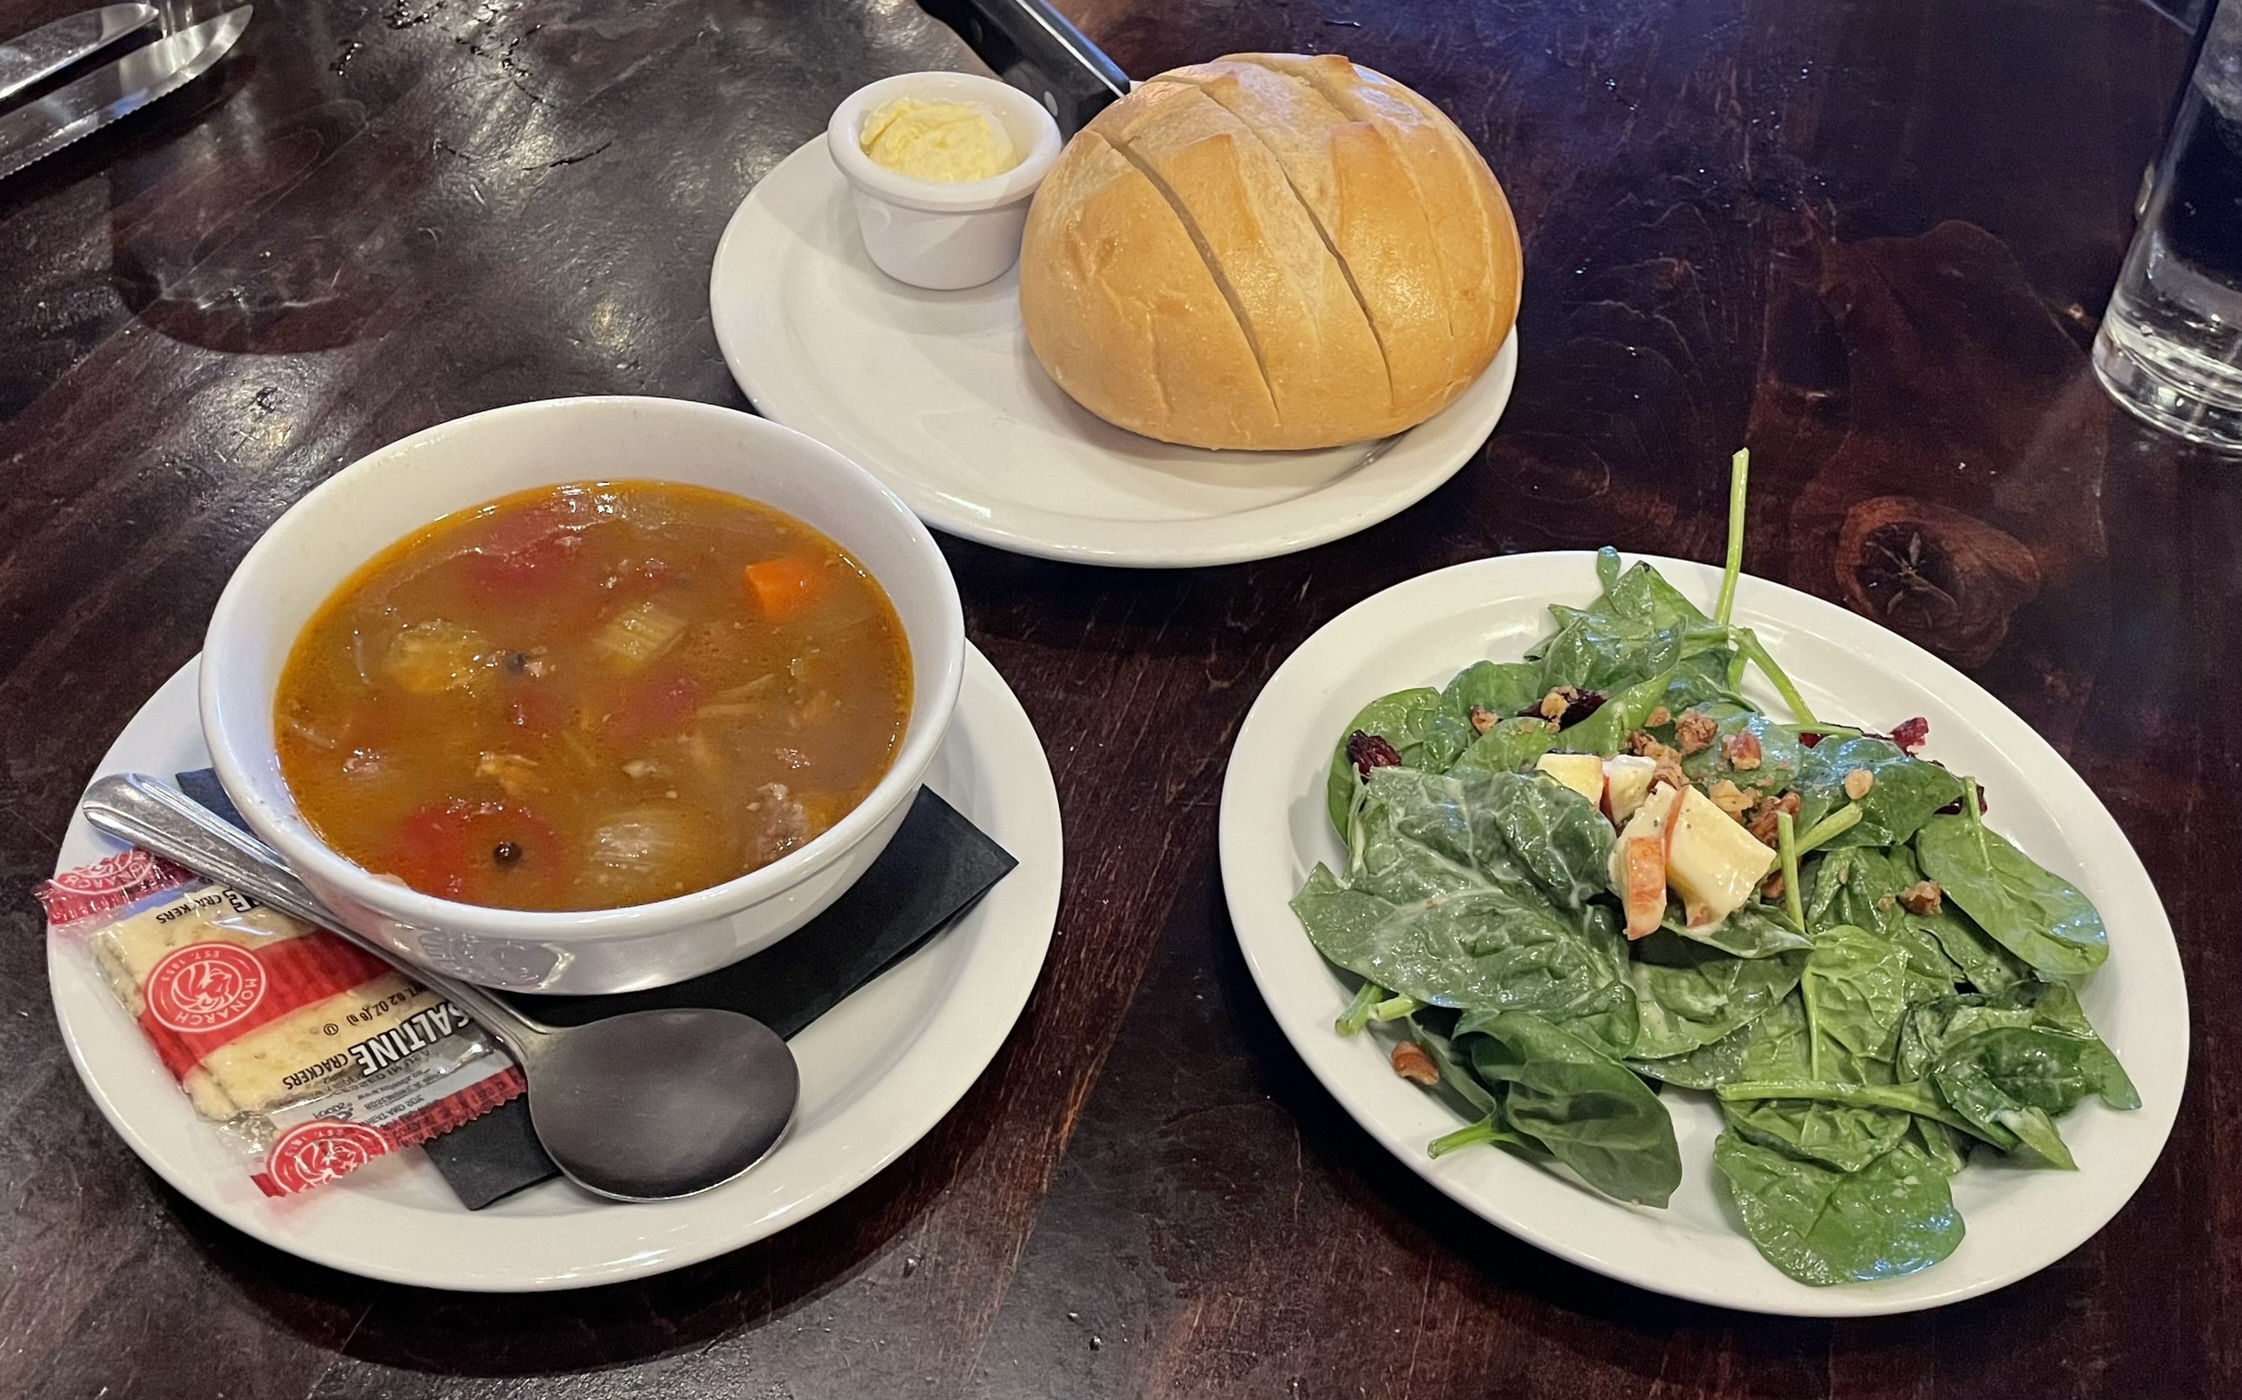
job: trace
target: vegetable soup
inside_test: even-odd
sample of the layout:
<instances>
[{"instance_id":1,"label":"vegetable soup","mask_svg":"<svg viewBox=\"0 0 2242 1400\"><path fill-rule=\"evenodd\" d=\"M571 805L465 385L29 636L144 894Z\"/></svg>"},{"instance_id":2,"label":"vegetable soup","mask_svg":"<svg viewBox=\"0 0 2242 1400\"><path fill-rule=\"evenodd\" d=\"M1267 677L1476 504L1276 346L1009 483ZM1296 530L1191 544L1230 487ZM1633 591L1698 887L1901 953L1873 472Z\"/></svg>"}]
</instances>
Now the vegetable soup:
<instances>
[{"instance_id":1,"label":"vegetable soup","mask_svg":"<svg viewBox=\"0 0 2242 1400\"><path fill-rule=\"evenodd\" d=\"M376 555L322 606L294 645L279 683L275 717L281 771L304 816L331 849L427 894L489 906L541 910L603 909L669 898L729 880L778 859L826 829L864 799L891 765L913 701L909 645L887 594L844 550L812 528L772 508L715 490L672 483L621 480L539 488L445 517Z\"/></svg>"}]
</instances>

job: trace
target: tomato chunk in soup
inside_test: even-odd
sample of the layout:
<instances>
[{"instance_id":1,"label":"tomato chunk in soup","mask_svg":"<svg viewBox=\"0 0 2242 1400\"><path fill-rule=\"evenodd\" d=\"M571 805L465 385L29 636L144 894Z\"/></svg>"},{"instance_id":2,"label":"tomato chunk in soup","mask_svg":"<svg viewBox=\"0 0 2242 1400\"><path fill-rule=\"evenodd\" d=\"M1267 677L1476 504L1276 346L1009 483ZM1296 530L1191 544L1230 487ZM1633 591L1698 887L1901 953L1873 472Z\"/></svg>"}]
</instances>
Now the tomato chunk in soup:
<instances>
[{"instance_id":1,"label":"tomato chunk in soup","mask_svg":"<svg viewBox=\"0 0 2242 1400\"><path fill-rule=\"evenodd\" d=\"M542 910L596 909L651 902L711 886L772 862L826 829L866 796L890 766L911 712L911 660L901 625L885 592L844 550L809 526L762 504L695 485L619 480L535 489L446 517L379 553L327 600L296 641L279 683L275 717L281 770L302 812L327 845L371 870L433 895L489 906Z\"/></svg>"}]
</instances>

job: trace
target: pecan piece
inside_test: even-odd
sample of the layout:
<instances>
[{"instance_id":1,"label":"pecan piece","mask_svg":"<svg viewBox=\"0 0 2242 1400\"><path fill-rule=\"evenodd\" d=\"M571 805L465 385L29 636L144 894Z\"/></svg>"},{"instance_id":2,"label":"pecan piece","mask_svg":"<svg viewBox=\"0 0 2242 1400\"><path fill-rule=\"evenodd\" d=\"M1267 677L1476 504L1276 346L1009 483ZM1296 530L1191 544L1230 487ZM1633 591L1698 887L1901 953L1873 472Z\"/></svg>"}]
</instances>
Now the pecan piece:
<instances>
[{"instance_id":1,"label":"pecan piece","mask_svg":"<svg viewBox=\"0 0 2242 1400\"><path fill-rule=\"evenodd\" d=\"M1753 806L1756 800L1753 795L1739 788L1730 778L1720 778L1707 791L1708 798L1721 810L1741 823L1745 820L1745 815Z\"/></svg>"},{"instance_id":2,"label":"pecan piece","mask_svg":"<svg viewBox=\"0 0 2242 1400\"><path fill-rule=\"evenodd\" d=\"M1395 1073L1402 1078L1416 1084L1429 1087L1439 1082L1440 1076L1438 1069L1428 1054L1414 1042L1404 1041L1396 1044L1392 1052L1391 1061Z\"/></svg>"},{"instance_id":3,"label":"pecan piece","mask_svg":"<svg viewBox=\"0 0 2242 1400\"><path fill-rule=\"evenodd\" d=\"M1754 770L1760 767L1763 759L1762 747L1756 734L1747 729L1724 738L1721 745L1723 754L1731 766L1740 771Z\"/></svg>"},{"instance_id":4,"label":"pecan piece","mask_svg":"<svg viewBox=\"0 0 2242 1400\"><path fill-rule=\"evenodd\" d=\"M1770 849L1779 845L1778 813L1787 813L1795 819L1800 809L1800 800L1797 793L1791 791L1780 798L1761 797L1746 824L1752 836Z\"/></svg>"},{"instance_id":5,"label":"pecan piece","mask_svg":"<svg viewBox=\"0 0 2242 1400\"><path fill-rule=\"evenodd\" d=\"M1469 722L1476 733L1483 735L1493 728L1498 718L1493 712L1474 703L1469 710Z\"/></svg>"},{"instance_id":6,"label":"pecan piece","mask_svg":"<svg viewBox=\"0 0 2242 1400\"><path fill-rule=\"evenodd\" d=\"M1660 764L1671 762L1678 765L1682 752L1662 742L1645 730L1634 730L1629 735L1630 750L1636 755L1647 757Z\"/></svg>"},{"instance_id":7,"label":"pecan piece","mask_svg":"<svg viewBox=\"0 0 2242 1400\"><path fill-rule=\"evenodd\" d=\"M1898 893L1899 904L1910 913L1927 916L1939 913L1942 907L1942 889L1937 882L1925 879Z\"/></svg>"},{"instance_id":8,"label":"pecan piece","mask_svg":"<svg viewBox=\"0 0 2242 1400\"><path fill-rule=\"evenodd\" d=\"M1718 724L1714 718L1700 710L1691 710L1681 715L1675 722L1676 742L1682 755L1689 755L1711 746L1718 734Z\"/></svg>"}]
</instances>

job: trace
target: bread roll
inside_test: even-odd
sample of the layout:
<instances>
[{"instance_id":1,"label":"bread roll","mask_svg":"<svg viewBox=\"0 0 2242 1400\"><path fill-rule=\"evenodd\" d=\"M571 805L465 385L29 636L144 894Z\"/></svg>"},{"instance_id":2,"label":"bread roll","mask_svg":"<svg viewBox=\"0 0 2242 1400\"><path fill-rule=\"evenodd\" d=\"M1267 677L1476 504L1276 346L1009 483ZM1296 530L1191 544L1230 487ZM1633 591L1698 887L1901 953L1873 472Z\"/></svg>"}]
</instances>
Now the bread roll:
<instances>
[{"instance_id":1,"label":"bread roll","mask_svg":"<svg viewBox=\"0 0 2242 1400\"><path fill-rule=\"evenodd\" d=\"M1104 111L1070 142L1033 201L1020 262L1020 303L1031 346L1049 375L1086 409L1121 427L1166 441L1211 448L1288 449L1323 447L1391 435L1442 410L1486 369L1514 323L1522 269L1518 235L1506 200L1483 159L1445 115L1405 86L1336 55L1243 54L1162 73Z\"/></svg>"}]
</instances>

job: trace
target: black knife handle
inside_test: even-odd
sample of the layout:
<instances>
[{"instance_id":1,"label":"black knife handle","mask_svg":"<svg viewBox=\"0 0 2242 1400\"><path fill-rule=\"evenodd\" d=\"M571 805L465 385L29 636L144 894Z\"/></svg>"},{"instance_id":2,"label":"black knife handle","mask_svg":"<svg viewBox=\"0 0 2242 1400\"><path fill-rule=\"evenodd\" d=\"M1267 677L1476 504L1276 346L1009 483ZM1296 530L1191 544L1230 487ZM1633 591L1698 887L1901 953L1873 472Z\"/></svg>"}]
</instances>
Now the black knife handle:
<instances>
[{"instance_id":1,"label":"black knife handle","mask_svg":"<svg viewBox=\"0 0 2242 1400\"><path fill-rule=\"evenodd\" d=\"M1071 137L1099 111L1129 91L1129 79L1109 57L1044 0L918 0L924 10L956 31L988 66L1010 84L1038 98L1055 119L1063 136Z\"/></svg>"}]
</instances>

